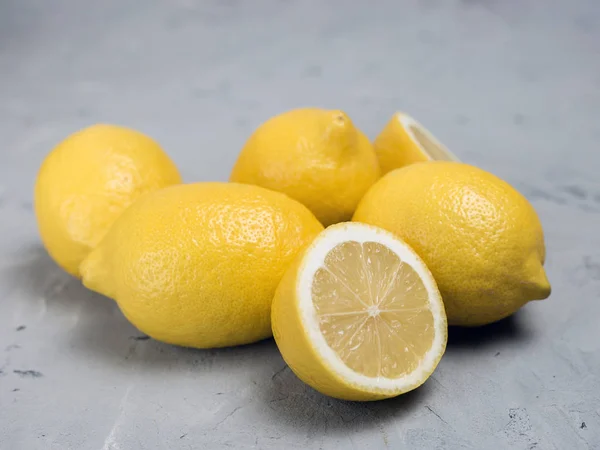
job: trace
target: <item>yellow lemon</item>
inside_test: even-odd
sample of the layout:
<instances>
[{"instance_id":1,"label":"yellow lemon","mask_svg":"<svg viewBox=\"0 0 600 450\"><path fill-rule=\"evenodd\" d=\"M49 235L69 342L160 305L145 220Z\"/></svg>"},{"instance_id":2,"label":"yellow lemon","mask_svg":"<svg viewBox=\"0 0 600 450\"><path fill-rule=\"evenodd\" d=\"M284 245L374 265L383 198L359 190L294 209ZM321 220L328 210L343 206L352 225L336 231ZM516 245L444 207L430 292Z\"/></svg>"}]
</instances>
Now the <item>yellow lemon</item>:
<instances>
[{"instance_id":1,"label":"yellow lemon","mask_svg":"<svg viewBox=\"0 0 600 450\"><path fill-rule=\"evenodd\" d=\"M375 140L373 144L383 174L395 169L418 162L439 160L444 161L458 161L458 158L454 155L442 144L427 129L408 114L396 112Z\"/></svg>"},{"instance_id":2,"label":"yellow lemon","mask_svg":"<svg viewBox=\"0 0 600 450\"><path fill-rule=\"evenodd\" d=\"M435 369L444 352L447 339L447 324L443 304L434 279L424 263L410 247L389 232L365 224L345 223L331 226L321 233L306 250L301 253L287 271L276 291L272 311L273 334L284 359L298 377L323 394L346 400L375 400L396 396L420 386Z\"/></svg>"},{"instance_id":3,"label":"yellow lemon","mask_svg":"<svg viewBox=\"0 0 600 450\"><path fill-rule=\"evenodd\" d=\"M379 226L393 232L412 246L425 262L435 277L444 301L449 323L453 325L475 326L487 324L509 316L530 300L548 298L551 289L543 268L545 257L544 235L540 221L532 205L510 185L488 172L466 164L451 162L430 162L411 165L388 173L369 190L358 207L353 220Z\"/></svg>"},{"instance_id":4,"label":"yellow lemon","mask_svg":"<svg viewBox=\"0 0 600 450\"><path fill-rule=\"evenodd\" d=\"M325 226L350 219L359 201L366 191L380 176L377 159L371 144L366 136L356 128L348 116L342 111L332 111L313 108L292 110L274 117L260 126L248 140L242 150L230 176L231 181L257 185L284 193L306 205Z\"/></svg>"},{"instance_id":5,"label":"yellow lemon","mask_svg":"<svg viewBox=\"0 0 600 450\"><path fill-rule=\"evenodd\" d=\"M35 211L42 240L51 257L65 270L75 276L79 276L78 268L81 262L99 242L119 215L141 194L181 182L180 174L174 164L155 141L141 133L127 128L111 125L95 125L72 134L54 148L45 159L38 174L35 189Z\"/></svg>"},{"instance_id":6,"label":"yellow lemon","mask_svg":"<svg viewBox=\"0 0 600 450\"><path fill-rule=\"evenodd\" d=\"M255 186L227 183L198 183L169 187L143 196L119 218L97 248L93 250L80 266L84 285L115 300L128 320L143 332L158 340L173 344L201 348L219 347L250 343L271 336L270 309L275 290L285 270L297 253L324 228L306 207L282 194Z\"/></svg>"}]
</instances>

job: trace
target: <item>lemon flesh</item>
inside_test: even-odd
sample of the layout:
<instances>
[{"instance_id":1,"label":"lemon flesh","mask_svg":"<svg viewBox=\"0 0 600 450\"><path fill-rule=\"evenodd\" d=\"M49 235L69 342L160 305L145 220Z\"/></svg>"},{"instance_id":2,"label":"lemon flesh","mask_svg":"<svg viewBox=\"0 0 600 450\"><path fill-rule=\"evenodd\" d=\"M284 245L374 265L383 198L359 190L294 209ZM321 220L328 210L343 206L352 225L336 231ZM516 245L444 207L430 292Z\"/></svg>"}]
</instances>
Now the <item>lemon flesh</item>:
<instances>
[{"instance_id":1,"label":"lemon flesh","mask_svg":"<svg viewBox=\"0 0 600 450\"><path fill-rule=\"evenodd\" d=\"M434 370L445 348L447 332L445 314L439 293L432 276L417 255L404 243L383 230L363 224L340 224L326 229L295 264L288 270L277 291L273 306L272 319L275 338L285 360L300 378L324 394L348 400L372 400L395 396L413 389L423 383Z\"/></svg>"},{"instance_id":2,"label":"lemon flesh","mask_svg":"<svg viewBox=\"0 0 600 450\"><path fill-rule=\"evenodd\" d=\"M383 175L395 169L419 162L432 161L459 161L457 157L449 150L426 128L416 120L407 114L400 112L396 112L375 140L373 144Z\"/></svg>"},{"instance_id":3,"label":"lemon flesh","mask_svg":"<svg viewBox=\"0 0 600 450\"><path fill-rule=\"evenodd\" d=\"M316 272L312 288L313 302L319 321L319 327L327 343L352 370L370 377L396 378L416 369L421 358L431 346L434 338L434 318L427 306L428 296L425 286L413 268L403 263L399 257L381 243L351 241L340 244L330 251L325 260L325 265Z\"/></svg>"}]
</instances>

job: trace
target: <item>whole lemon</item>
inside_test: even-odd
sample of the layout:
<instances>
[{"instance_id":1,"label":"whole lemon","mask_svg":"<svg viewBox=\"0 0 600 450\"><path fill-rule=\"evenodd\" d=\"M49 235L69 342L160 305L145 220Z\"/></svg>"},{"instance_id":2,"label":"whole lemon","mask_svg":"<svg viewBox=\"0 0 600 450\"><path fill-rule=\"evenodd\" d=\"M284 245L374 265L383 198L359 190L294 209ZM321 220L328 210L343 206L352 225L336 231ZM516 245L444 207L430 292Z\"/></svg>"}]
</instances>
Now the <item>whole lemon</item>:
<instances>
[{"instance_id":1,"label":"whole lemon","mask_svg":"<svg viewBox=\"0 0 600 450\"><path fill-rule=\"evenodd\" d=\"M134 130L114 125L94 125L70 135L53 149L45 159L37 176L34 202L38 225L42 240L51 257L66 271L79 278L79 264L99 242L116 219L141 194L181 182L181 178L176 166L156 142L147 136Z\"/></svg>"},{"instance_id":2,"label":"whole lemon","mask_svg":"<svg viewBox=\"0 0 600 450\"><path fill-rule=\"evenodd\" d=\"M358 207L353 220L379 226L393 232L411 245L428 266L437 282L444 301L449 325L475 326L487 324L509 316L530 300L548 298L551 288L543 268L545 257L544 235L540 221L532 205L510 185L488 172L469 165L455 162L427 162L414 164L388 173L369 190Z\"/></svg>"},{"instance_id":3,"label":"whole lemon","mask_svg":"<svg viewBox=\"0 0 600 450\"><path fill-rule=\"evenodd\" d=\"M275 290L285 270L298 253L324 228L306 207L282 194L255 186L230 183L198 183L169 187L143 196L119 218L97 248L93 250L80 266L84 285L115 300L128 320L143 332L158 340L173 344L201 348L222 347L254 342L271 336L270 309Z\"/></svg>"},{"instance_id":4,"label":"whole lemon","mask_svg":"<svg viewBox=\"0 0 600 450\"><path fill-rule=\"evenodd\" d=\"M231 181L258 185L284 193L306 205L325 226L350 219L358 203L366 191L381 175L376 155L369 140L352 122L344 112L337 110L332 111L314 108L306 108L288 111L270 119L259 127L250 137L243 148L230 176Z\"/></svg>"}]
</instances>

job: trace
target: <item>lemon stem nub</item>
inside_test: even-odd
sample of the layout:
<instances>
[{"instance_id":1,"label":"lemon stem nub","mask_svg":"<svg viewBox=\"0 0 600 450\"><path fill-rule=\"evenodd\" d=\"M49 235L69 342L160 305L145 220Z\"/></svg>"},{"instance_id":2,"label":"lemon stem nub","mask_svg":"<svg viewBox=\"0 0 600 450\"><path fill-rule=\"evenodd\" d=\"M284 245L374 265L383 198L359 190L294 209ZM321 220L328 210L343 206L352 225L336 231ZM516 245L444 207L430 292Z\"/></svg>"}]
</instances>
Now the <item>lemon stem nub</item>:
<instances>
[{"instance_id":1,"label":"lemon stem nub","mask_svg":"<svg viewBox=\"0 0 600 450\"><path fill-rule=\"evenodd\" d=\"M80 266L80 272L82 276L82 282L85 287L110 298L114 299L116 295L113 288L113 284L110 279L110 275L111 269L104 257L104 253L100 246L92 251Z\"/></svg>"}]
</instances>

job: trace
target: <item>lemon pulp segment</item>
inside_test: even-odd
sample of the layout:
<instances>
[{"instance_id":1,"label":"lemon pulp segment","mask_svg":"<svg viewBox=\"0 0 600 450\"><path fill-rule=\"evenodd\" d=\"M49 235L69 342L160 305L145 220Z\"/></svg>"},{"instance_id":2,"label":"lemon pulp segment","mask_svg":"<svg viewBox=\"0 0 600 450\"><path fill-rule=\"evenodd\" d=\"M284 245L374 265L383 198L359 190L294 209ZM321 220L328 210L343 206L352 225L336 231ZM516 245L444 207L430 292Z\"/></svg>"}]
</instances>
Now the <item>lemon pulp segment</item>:
<instances>
[{"instance_id":1,"label":"lemon pulp segment","mask_svg":"<svg viewBox=\"0 0 600 450\"><path fill-rule=\"evenodd\" d=\"M367 377L397 378L412 372L418 367L422 358L432 346L434 337L433 316L428 306L429 300L427 291L421 279L412 267L404 262L394 253L381 243L348 241L337 245L325 256L324 265L315 272L312 285L312 298L320 330L328 345L350 369Z\"/></svg>"}]
</instances>

